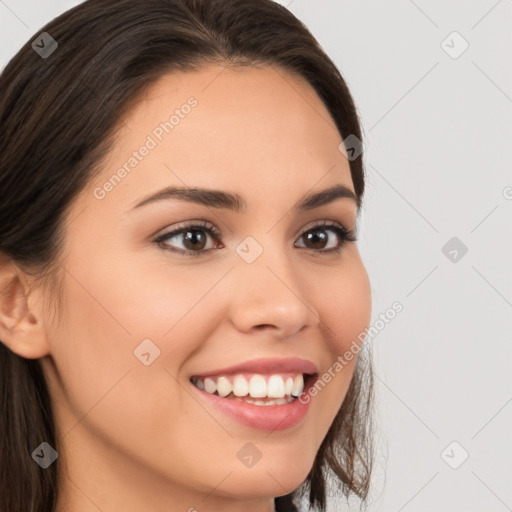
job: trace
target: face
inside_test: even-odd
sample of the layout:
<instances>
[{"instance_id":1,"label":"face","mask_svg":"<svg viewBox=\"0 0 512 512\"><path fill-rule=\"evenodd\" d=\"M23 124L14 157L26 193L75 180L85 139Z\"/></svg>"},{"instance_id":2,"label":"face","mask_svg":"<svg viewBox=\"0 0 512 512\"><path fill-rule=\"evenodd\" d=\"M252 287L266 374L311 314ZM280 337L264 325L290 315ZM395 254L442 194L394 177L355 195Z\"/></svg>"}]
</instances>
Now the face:
<instances>
[{"instance_id":1,"label":"face","mask_svg":"<svg viewBox=\"0 0 512 512\"><path fill-rule=\"evenodd\" d=\"M357 357L333 371L334 365L369 324L371 303L369 282L356 245L342 233L355 230L357 212L348 160L338 149L341 138L330 115L311 87L283 71L269 67L236 69L211 66L198 71L168 75L155 84L127 116L113 148L97 176L80 195L67 213L65 247L62 258L64 308L57 323L48 326L51 353L41 360L51 392L61 446L61 459L80 492L68 484L70 498L85 495L107 511L129 499L125 510L147 508L147 502L182 509L216 510L220 503L247 499L248 507L291 491L306 478L318 449L345 397ZM304 373L320 377L330 369L333 376L305 405L290 395L299 393ZM304 204L307 197L336 186L342 191L326 201ZM185 193L172 192L148 199L170 187L185 189ZM237 400L233 387L240 397L249 391L258 398ZM267 394L274 395L275 405L265 405ZM224 194L198 193L194 189L206 189ZM306 376L306 388L314 384L314 377ZM110 494L103 492L108 481Z\"/></svg>"}]
</instances>

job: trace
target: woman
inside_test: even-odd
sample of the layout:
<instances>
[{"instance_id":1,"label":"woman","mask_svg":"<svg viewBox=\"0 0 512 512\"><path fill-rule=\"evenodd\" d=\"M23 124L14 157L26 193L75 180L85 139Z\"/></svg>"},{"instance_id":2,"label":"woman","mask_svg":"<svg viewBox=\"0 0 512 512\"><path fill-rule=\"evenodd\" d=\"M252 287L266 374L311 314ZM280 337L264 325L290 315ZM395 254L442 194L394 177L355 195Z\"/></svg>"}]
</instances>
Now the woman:
<instances>
[{"instance_id":1,"label":"woman","mask_svg":"<svg viewBox=\"0 0 512 512\"><path fill-rule=\"evenodd\" d=\"M307 496L311 510L325 510L329 485L338 483L344 496L367 497L371 465L371 368L359 351L371 314L370 284L356 245L356 225L364 190L360 127L354 104L341 75L302 23L283 7L268 0L89 0L56 18L25 44L0 75L0 341L0 464L3 470L0 486L1 509L11 512L31 510L83 512L91 510L246 511L296 510L301 495Z\"/></svg>"}]
</instances>

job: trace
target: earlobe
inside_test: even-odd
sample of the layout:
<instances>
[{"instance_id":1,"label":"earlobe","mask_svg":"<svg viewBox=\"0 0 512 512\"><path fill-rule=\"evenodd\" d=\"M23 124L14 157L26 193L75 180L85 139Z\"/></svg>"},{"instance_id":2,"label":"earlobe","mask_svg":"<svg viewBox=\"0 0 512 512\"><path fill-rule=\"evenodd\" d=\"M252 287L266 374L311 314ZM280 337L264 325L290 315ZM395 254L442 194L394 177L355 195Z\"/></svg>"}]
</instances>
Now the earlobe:
<instances>
[{"instance_id":1,"label":"earlobe","mask_svg":"<svg viewBox=\"0 0 512 512\"><path fill-rule=\"evenodd\" d=\"M12 260L4 254L0 254L0 341L19 356L31 359L43 357L49 354L49 348L39 311L33 311L29 305L29 299L31 292L27 277Z\"/></svg>"}]
</instances>

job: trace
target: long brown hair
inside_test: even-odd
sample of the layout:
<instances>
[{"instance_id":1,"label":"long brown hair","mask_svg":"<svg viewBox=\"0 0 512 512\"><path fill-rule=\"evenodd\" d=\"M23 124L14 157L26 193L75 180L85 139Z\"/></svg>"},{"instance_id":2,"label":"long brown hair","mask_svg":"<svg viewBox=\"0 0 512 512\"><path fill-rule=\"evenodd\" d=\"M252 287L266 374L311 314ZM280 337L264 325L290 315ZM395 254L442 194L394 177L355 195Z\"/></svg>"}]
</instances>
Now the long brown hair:
<instances>
[{"instance_id":1,"label":"long brown hair","mask_svg":"<svg viewBox=\"0 0 512 512\"><path fill-rule=\"evenodd\" d=\"M199 69L209 63L245 66L264 64L275 65L304 79L314 88L331 115L343 140L350 135L362 139L357 112L346 84L339 71L302 22L282 6L269 0L88 0L51 21L35 34L9 62L0 75L0 253L47 284L54 286L58 259L63 243L63 219L73 200L101 168L99 164L111 148L119 121L154 82L168 72ZM54 510L58 492L58 460L44 471L31 458L31 453L43 440L57 446L50 396L38 360L22 358L0 343L0 512L50 512ZM307 479L292 495L307 495L311 508L325 509L330 482L338 483L344 496L357 495L364 501L368 494L373 453L371 418L373 381L371 359L360 355L347 395L319 450ZM363 155L349 161L356 196L361 200L364 192ZM32 41L45 31L59 44L55 51L44 58L32 46Z\"/></svg>"}]
</instances>

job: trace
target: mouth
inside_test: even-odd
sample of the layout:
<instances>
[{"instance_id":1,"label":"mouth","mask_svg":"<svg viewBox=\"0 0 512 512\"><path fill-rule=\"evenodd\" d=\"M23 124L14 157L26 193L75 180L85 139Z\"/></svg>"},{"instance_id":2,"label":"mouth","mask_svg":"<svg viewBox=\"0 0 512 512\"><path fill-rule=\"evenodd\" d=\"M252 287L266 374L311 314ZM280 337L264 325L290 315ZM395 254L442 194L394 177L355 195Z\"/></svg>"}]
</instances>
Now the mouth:
<instances>
[{"instance_id":1,"label":"mouth","mask_svg":"<svg viewBox=\"0 0 512 512\"><path fill-rule=\"evenodd\" d=\"M260 406L284 405L297 399L301 394L309 382L316 374L289 373L276 374L240 373L233 375L222 375L206 377L192 376L190 380L193 385L204 392L229 400L233 400Z\"/></svg>"},{"instance_id":2,"label":"mouth","mask_svg":"<svg viewBox=\"0 0 512 512\"><path fill-rule=\"evenodd\" d=\"M298 425L304 418L309 408L311 397L306 401L299 399L300 395L307 392L319 376L315 366L311 363L296 359L290 360L260 360L220 370L191 375L190 380L194 393L210 406L232 419L252 428L269 431L286 429Z\"/></svg>"}]
</instances>

